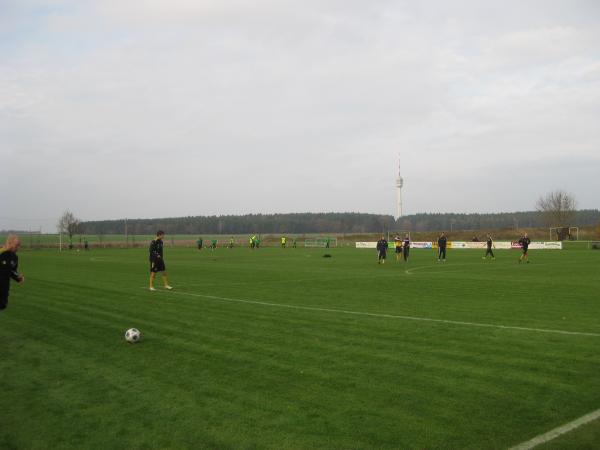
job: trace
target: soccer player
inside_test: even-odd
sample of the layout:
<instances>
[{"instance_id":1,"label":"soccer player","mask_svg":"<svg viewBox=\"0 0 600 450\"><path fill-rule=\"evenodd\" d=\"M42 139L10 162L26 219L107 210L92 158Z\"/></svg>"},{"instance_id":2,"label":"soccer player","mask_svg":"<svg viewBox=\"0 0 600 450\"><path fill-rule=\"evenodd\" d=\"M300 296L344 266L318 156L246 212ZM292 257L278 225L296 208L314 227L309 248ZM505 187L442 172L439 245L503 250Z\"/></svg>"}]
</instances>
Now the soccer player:
<instances>
[{"instance_id":1,"label":"soccer player","mask_svg":"<svg viewBox=\"0 0 600 450\"><path fill-rule=\"evenodd\" d=\"M487 259L488 255L491 256L491 259L494 260L496 259L492 250L493 245L493 241L491 235L489 234L488 233L486 241L487 249L484 257L481 258L483 259Z\"/></svg>"},{"instance_id":2,"label":"soccer player","mask_svg":"<svg viewBox=\"0 0 600 450\"><path fill-rule=\"evenodd\" d=\"M522 248L522 254L519 259L519 263L521 263L524 259L526 263L529 263L528 254L528 247L531 241L529 238L527 233L524 233L524 234L519 241L518 241Z\"/></svg>"},{"instance_id":3,"label":"soccer player","mask_svg":"<svg viewBox=\"0 0 600 450\"><path fill-rule=\"evenodd\" d=\"M447 237L446 237L444 232L442 232L438 240L438 261L442 261L445 262L446 258Z\"/></svg>"},{"instance_id":4,"label":"soccer player","mask_svg":"<svg viewBox=\"0 0 600 450\"><path fill-rule=\"evenodd\" d=\"M229 247L230 249L234 248L234 243L235 241L233 236L231 236L229 243Z\"/></svg>"},{"instance_id":5,"label":"soccer player","mask_svg":"<svg viewBox=\"0 0 600 450\"><path fill-rule=\"evenodd\" d=\"M158 230L156 234L156 238L152 240L149 248L150 256L150 282L149 291L155 291L154 284L156 273L161 272L164 285L165 288L169 290L174 289L169 285L166 270L166 268L163 257L163 239L165 234L163 230Z\"/></svg>"},{"instance_id":6,"label":"soccer player","mask_svg":"<svg viewBox=\"0 0 600 450\"><path fill-rule=\"evenodd\" d=\"M202 250L203 246L203 241L202 237L198 237L197 242L196 240L198 250Z\"/></svg>"},{"instance_id":7,"label":"soccer player","mask_svg":"<svg viewBox=\"0 0 600 450\"><path fill-rule=\"evenodd\" d=\"M214 251L217 247L218 240L213 238L211 241L211 250Z\"/></svg>"},{"instance_id":8,"label":"soccer player","mask_svg":"<svg viewBox=\"0 0 600 450\"><path fill-rule=\"evenodd\" d=\"M395 250L396 258L397 263L400 259L402 254L402 240L398 234L394 237Z\"/></svg>"},{"instance_id":9,"label":"soccer player","mask_svg":"<svg viewBox=\"0 0 600 450\"><path fill-rule=\"evenodd\" d=\"M293 239L293 248L297 248L297 239L295 236Z\"/></svg>"},{"instance_id":10,"label":"soccer player","mask_svg":"<svg viewBox=\"0 0 600 450\"><path fill-rule=\"evenodd\" d=\"M384 236L381 236L381 238L377 243L376 248L378 252L378 264L384 264L385 262L388 243Z\"/></svg>"},{"instance_id":11,"label":"soccer player","mask_svg":"<svg viewBox=\"0 0 600 450\"><path fill-rule=\"evenodd\" d=\"M24 281L24 276L18 272L18 258L16 254L19 248L21 243L17 235L13 234L8 234L4 248L0 246L0 310L6 309L9 295L10 282L11 278L21 285Z\"/></svg>"},{"instance_id":12,"label":"soccer player","mask_svg":"<svg viewBox=\"0 0 600 450\"><path fill-rule=\"evenodd\" d=\"M87 250L85 251L89 250L89 244L87 239L88 238L84 239L84 250Z\"/></svg>"},{"instance_id":13,"label":"soccer player","mask_svg":"<svg viewBox=\"0 0 600 450\"><path fill-rule=\"evenodd\" d=\"M408 260L410 248L410 239L408 234L406 234L404 240L402 241L403 243L403 253L404 261L407 262Z\"/></svg>"},{"instance_id":14,"label":"soccer player","mask_svg":"<svg viewBox=\"0 0 600 450\"><path fill-rule=\"evenodd\" d=\"M284 236L282 237L281 238L281 247L284 248L286 247L286 237Z\"/></svg>"}]
</instances>

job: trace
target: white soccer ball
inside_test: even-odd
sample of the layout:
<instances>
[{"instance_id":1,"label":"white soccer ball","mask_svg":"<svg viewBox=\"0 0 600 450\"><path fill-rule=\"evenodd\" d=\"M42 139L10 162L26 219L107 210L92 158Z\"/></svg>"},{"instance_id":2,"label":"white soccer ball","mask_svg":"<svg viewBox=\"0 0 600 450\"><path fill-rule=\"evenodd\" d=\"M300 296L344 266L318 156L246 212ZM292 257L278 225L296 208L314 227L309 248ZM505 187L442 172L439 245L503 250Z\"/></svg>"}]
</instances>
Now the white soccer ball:
<instances>
[{"instance_id":1,"label":"white soccer ball","mask_svg":"<svg viewBox=\"0 0 600 450\"><path fill-rule=\"evenodd\" d=\"M141 337L141 334L139 330L135 328L129 328L125 333L125 338L127 341L131 343L135 343L139 341Z\"/></svg>"}]
</instances>

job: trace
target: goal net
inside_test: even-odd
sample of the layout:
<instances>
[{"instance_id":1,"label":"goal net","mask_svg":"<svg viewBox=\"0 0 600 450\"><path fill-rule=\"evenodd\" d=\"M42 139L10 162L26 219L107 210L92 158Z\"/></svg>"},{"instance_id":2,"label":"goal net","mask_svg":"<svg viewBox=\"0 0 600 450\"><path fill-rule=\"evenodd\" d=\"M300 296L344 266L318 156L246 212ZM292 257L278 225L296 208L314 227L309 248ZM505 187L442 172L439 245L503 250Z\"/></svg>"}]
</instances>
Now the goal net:
<instances>
[{"instance_id":1,"label":"goal net","mask_svg":"<svg viewBox=\"0 0 600 450\"><path fill-rule=\"evenodd\" d=\"M550 233L549 237L551 241L554 240L560 241L567 240L579 240L579 236L578 234L579 230L578 227L550 227L549 229Z\"/></svg>"},{"instance_id":2,"label":"goal net","mask_svg":"<svg viewBox=\"0 0 600 450\"><path fill-rule=\"evenodd\" d=\"M304 247L309 247L326 248L337 247L337 238L333 237L326 237L324 238L306 238L304 242Z\"/></svg>"}]
</instances>

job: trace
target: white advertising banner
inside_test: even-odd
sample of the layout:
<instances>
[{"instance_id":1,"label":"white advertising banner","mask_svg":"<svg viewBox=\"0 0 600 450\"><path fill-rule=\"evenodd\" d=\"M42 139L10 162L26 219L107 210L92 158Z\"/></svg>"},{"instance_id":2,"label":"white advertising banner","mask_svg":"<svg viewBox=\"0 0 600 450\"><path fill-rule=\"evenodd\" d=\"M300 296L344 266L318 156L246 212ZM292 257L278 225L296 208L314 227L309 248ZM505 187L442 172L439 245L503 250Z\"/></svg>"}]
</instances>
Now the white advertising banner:
<instances>
[{"instance_id":1,"label":"white advertising banner","mask_svg":"<svg viewBox=\"0 0 600 450\"><path fill-rule=\"evenodd\" d=\"M369 249L376 249L377 243L378 242L356 242L356 248Z\"/></svg>"},{"instance_id":2,"label":"white advertising banner","mask_svg":"<svg viewBox=\"0 0 600 450\"><path fill-rule=\"evenodd\" d=\"M411 242L411 248L424 249L429 249L433 248L433 243L431 242L422 242L416 241L418 242Z\"/></svg>"},{"instance_id":3,"label":"white advertising banner","mask_svg":"<svg viewBox=\"0 0 600 450\"><path fill-rule=\"evenodd\" d=\"M549 242L545 242L545 249L562 249L562 241L551 241Z\"/></svg>"},{"instance_id":4,"label":"white advertising banner","mask_svg":"<svg viewBox=\"0 0 600 450\"><path fill-rule=\"evenodd\" d=\"M538 241L534 242L532 241L529 245L529 249L537 250L548 249L553 249L558 250L562 249L562 242L558 241L554 241L544 242ZM521 245L517 242L512 242L511 246L514 249L520 249Z\"/></svg>"},{"instance_id":5,"label":"white advertising banner","mask_svg":"<svg viewBox=\"0 0 600 450\"><path fill-rule=\"evenodd\" d=\"M464 241L466 242L460 241L452 241L450 247L450 248L455 249L482 249L486 248L486 242L478 242Z\"/></svg>"},{"instance_id":6,"label":"white advertising banner","mask_svg":"<svg viewBox=\"0 0 600 450\"><path fill-rule=\"evenodd\" d=\"M453 242L448 242L448 248L455 249L486 249L486 242L451 241ZM562 242L558 241L542 242L530 242L529 248L534 250L547 249L562 249ZM494 249L517 249L521 247L517 242L501 241L496 241L492 244ZM420 249L433 249L433 242L416 241L411 243L411 248ZM369 249L376 249L377 242L355 242L356 248ZM394 242L389 243L389 249L393 248Z\"/></svg>"}]
</instances>

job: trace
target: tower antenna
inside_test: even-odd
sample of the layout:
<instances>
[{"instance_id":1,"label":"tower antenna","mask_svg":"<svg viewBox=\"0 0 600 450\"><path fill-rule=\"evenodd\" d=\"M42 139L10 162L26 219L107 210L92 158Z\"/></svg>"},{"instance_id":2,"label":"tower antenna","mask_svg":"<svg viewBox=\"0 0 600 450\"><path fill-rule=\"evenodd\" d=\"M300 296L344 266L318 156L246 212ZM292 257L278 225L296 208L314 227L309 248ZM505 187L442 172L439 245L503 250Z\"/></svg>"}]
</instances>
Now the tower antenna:
<instances>
[{"instance_id":1,"label":"tower antenna","mask_svg":"<svg viewBox=\"0 0 600 450\"><path fill-rule=\"evenodd\" d=\"M397 219L398 219L403 216L402 205L402 190L404 182L400 172L400 155L398 155L398 176L396 180L397 196Z\"/></svg>"}]
</instances>

